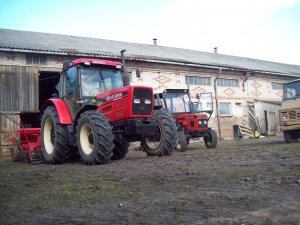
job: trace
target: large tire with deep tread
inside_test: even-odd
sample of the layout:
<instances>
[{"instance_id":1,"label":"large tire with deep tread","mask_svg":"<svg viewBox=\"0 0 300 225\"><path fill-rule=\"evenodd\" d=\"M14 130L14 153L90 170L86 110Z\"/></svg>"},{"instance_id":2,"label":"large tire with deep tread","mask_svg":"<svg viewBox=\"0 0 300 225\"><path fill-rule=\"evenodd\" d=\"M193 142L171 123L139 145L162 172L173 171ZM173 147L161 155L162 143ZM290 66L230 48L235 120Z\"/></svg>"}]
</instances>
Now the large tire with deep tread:
<instances>
[{"instance_id":1,"label":"large tire with deep tread","mask_svg":"<svg viewBox=\"0 0 300 225\"><path fill-rule=\"evenodd\" d=\"M285 131L283 132L284 136L284 139L286 143L295 143L297 142L297 138L294 134L293 136L293 132L289 131Z\"/></svg>"},{"instance_id":2,"label":"large tire with deep tread","mask_svg":"<svg viewBox=\"0 0 300 225\"><path fill-rule=\"evenodd\" d=\"M44 159L46 163L55 164L64 162L70 154L69 155L70 148L68 145L68 133L66 125L60 124L57 111L54 106L50 106L46 108L42 117L41 128L41 139L42 151Z\"/></svg>"},{"instance_id":3,"label":"large tire with deep tread","mask_svg":"<svg viewBox=\"0 0 300 225\"><path fill-rule=\"evenodd\" d=\"M204 137L205 146L208 148L215 148L217 145L217 136L216 132L212 129L209 129L208 134L209 135Z\"/></svg>"},{"instance_id":4,"label":"large tire with deep tread","mask_svg":"<svg viewBox=\"0 0 300 225\"><path fill-rule=\"evenodd\" d=\"M91 165L96 164L104 164L109 162L113 154L114 142L113 144L114 137L111 126L107 118L101 113L97 111L87 111L80 116L76 130L76 135L78 148L81 158L85 164Z\"/></svg>"},{"instance_id":5,"label":"large tire with deep tread","mask_svg":"<svg viewBox=\"0 0 300 225\"><path fill-rule=\"evenodd\" d=\"M177 127L175 122L171 116L166 112L161 110L159 110L154 112L154 117L153 117L157 122L157 137L146 138L142 139L141 143L142 149L146 152L148 156L168 156L172 154L174 152L177 141L178 134L177 131Z\"/></svg>"},{"instance_id":6,"label":"large tire with deep tread","mask_svg":"<svg viewBox=\"0 0 300 225\"><path fill-rule=\"evenodd\" d=\"M129 145L130 145L126 139L123 139L115 137L114 139L114 143L113 156L112 155L111 160L119 160L124 158L128 152Z\"/></svg>"},{"instance_id":7,"label":"large tire with deep tread","mask_svg":"<svg viewBox=\"0 0 300 225\"><path fill-rule=\"evenodd\" d=\"M178 136L177 143L175 149L175 150L179 152L183 152L186 151L188 143L187 145L187 141L186 136L184 132L185 131L178 131Z\"/></svg>"}]
</instances>

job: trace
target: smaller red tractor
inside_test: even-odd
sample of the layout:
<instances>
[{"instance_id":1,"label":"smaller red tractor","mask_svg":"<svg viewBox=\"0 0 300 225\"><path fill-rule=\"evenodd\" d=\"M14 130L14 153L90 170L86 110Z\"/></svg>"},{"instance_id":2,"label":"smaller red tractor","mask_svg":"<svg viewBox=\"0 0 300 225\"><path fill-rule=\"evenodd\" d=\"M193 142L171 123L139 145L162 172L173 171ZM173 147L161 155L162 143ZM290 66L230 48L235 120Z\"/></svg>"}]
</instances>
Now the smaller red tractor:
<instances>
[{"instance_id":1,"label":"smaller red tractor","mask_svg":"<svg viewBox=\"0 0 300 225\"><path fill-rule=\"evenodd\" d=\"M173 115L172 116L176 121L178 129L178 141L176 147L176 151L185 151L189 143L191 138L196 138L203 137L205 144L207 148L215 148L217 145L217 136L216 132L212 129L208 127L208 122L212 114L213 110L212 93L202 93L201 95L197 95L198 102L192 102L191 99L190 94L188 89L166 89L161 93L155 93L155 105L156 109L163 108L169 113ZM209 106L207 110L201 110L202 107L200 102L201 96L205 96L205 103Z\"/></svg>"}]
</instances>

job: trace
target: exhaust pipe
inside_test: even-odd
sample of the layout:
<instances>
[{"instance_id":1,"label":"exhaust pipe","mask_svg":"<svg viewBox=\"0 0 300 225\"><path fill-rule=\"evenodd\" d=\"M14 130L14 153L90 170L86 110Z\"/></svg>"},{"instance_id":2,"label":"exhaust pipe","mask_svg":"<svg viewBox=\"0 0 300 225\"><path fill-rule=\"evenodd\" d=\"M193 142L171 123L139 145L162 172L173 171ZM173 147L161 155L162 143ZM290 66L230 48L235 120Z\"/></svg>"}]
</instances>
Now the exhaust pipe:
<instances>
[{"instance_id":1,"label":"exhaust pipe","mask_svg":"<svg viewBox=\"0 0 300 225\"><path fill-rule=\"evenodd\" d=\"M125 56L124 54L126 50L124 49L125 50L121 50L121 62L122 60L124 74L123 78L123 82L124 86L128 86L130 85L130 81L129 77L127 73L125 62Z\"/></svg>"},{"instance_id":2,"label":"exhaust pipe","mask_svg":"<svg viewBox=\"0 0 300 225\"><path fill-rule=\"evenodd\" d=\"M123 50L121 50L121 58L123 66L123 69L126 74L125 58L125 55L123 54L127 51L125 49Z\"/></svg>"}]
</instances>

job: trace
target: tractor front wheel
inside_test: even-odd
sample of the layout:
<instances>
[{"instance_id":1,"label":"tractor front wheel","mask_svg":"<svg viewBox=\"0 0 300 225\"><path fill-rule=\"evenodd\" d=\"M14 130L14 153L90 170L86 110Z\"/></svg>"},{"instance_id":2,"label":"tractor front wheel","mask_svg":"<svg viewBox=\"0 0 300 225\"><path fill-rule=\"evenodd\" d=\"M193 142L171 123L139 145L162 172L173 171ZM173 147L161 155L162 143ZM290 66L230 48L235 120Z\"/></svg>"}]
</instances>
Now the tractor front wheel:
<instances>
[{"instance_id":1,"label":"tractor front wheel","mask_svg":"<svg viewBox=\"0 0 300 225\"><path fill-rule=\"evenodd\" d=\"M205 146L208 148L215 148L217 145L217 135L215 131L211 129L209 129L208 134L209 135L204 137Z\"/></svg>"},{"instance_id":2,"label":"tractor front wheel","mask_svg":"<svg viewBox=\"0 0 300 225\"><path fill-rule=\"evenodd\" d=\"M52 163L50 164L60 163L64 162L67 158L69 154L70 148L68 145L68 135L67 126L60 124L57 111L56 111L55 107L51 106L46 108L42 117L41 130L41 137L42 151L44 159L46 163Z\"/></svg>"},{"instance_id":3,"label":"tractor front wheel","mask_svg":"<svg viewBox=\"0 0 300 225\"><path fill-rule=\"evenodd\" d=\"M185 131L179 131L178 133L179 137L178 137L176 146L175 150L179 152L183 152L186 151L187 145L188 145L187 142L186 136L184 132Z\"/></svg>"},{"instance_id":4,"label":"tractor front wheel","mask_svg":"<svg viewBox=\"0 0 300 225\"><path fill-rule=\"evenodd\" d=\"M81 158L85 164L90 164L88 165L97 164L104 164L109 162L111 157L113 154L114 143L113 142L114 136L112 132L112 129L108 120L103 114L97 111L87 111L80 116L76 132L77 136L77 142L78 148Z\"/></svg>"},{"instance_id":5,"label":"tractor front wheel","mask_svg":"<svg viewBox=\"0 0 300 225\"><path fill-rule=\"evenodd\" d=\"M177 141L178 134L177 132L177 128L174 120L173 119L167 112L158 110L160 111L154 111L154 119L156 120L157 124L157 132L155 136L153 137L146 138L142 139L141 143L142 149L146 152L148 156L167 156L172 154L175 149L175 148Z\"/></svg>"}]
</instances>

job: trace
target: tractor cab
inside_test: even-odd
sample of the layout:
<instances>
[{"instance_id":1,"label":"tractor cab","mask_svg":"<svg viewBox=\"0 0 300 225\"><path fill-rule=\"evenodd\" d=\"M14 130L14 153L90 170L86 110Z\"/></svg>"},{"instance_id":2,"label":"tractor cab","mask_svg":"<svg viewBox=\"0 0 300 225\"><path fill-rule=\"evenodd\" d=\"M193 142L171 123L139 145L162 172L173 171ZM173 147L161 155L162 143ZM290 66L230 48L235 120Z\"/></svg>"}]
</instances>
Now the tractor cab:
<instances>
[{"instance_id":1,"label":"tractor cab","mask_svg":"<svg viewBox=\"0 0 300 225\"><path fill-rule=\"evenodd\" d=\"M126 76L124 72L122 64L118 62L109 61L105 60L80 58L76 60L64 62L63 69L60 78L59 82L56 86L57 93L55 95L64 100L72 110L74 115L76 114L75 112L79 110L79 108L86 104L95 104L97 95L107 91L119 88L125 86L129 85L129 80Z\"/></svg>"}]
</instances>

